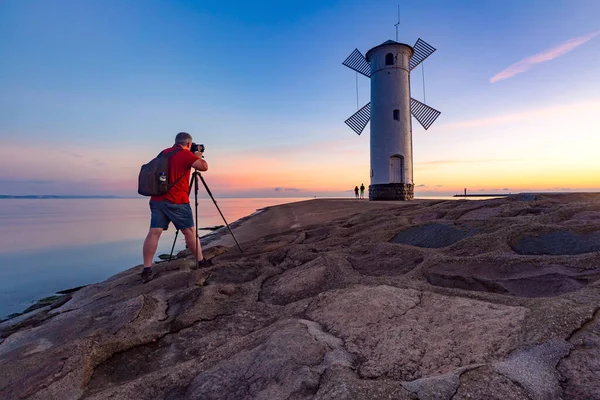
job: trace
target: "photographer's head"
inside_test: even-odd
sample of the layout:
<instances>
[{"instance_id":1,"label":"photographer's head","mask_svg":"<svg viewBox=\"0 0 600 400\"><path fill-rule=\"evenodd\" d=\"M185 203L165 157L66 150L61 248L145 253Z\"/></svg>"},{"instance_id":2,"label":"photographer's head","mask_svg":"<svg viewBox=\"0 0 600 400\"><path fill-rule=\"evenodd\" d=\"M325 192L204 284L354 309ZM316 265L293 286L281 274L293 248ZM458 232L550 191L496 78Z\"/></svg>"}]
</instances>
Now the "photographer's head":
<instances>
[{"instance_id":1,"label":"photographer's head","mask_svg":"<svg viewBox=\"0 0 600 400\"><path fill-rule=\"evenodd\" d=\"M179 145L187 149L190 149L192 144L192 137L189 133L185 132L181 132L176 135L175 142L176 145Z\"/></svg>"},{"instance_id":2,"label":"photographer's head","mask_svg":"<svg viewBox=\"0 0 600 400\"><path fill-rule=\"evenodd\" d=\"M193 153L203 153L206 147L202 144L197 144L192 142L192 136L185 132L181 132L176 135L175 141L175 145L179 145L185 149L189 150ZM201 154L198 156L202 156Z\"/></svg>"}]
</instances>

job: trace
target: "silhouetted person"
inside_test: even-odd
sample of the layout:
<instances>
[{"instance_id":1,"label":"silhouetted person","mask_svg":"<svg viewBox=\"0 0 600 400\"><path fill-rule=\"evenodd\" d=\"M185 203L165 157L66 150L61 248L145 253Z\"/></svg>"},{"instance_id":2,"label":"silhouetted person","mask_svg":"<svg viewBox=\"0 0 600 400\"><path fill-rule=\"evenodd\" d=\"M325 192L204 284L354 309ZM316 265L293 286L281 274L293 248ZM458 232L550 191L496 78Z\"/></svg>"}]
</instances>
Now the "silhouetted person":
<instances>
[{"instance_id":1,"label":"silhouetted person","mask_svg":"<svg viewBox=\"0 0 600 400\"><path fill-rule=\"evenodd\" d=\"M364 184L361 183L360 190L360 198L363 199L364 199L364 194L365 188Z\"/></svg>"},{"instance_id":2,"label":"silhouetted person","mask_svg":"<svg viewBox=\"0 0 600 400\"><path fill-rule=\"evenodd\" d=\"M357 198L358 200L359 196L359 190L358 186L355 186L354 190L355 194L355 198Z\"/></svg>"}]
</instances>

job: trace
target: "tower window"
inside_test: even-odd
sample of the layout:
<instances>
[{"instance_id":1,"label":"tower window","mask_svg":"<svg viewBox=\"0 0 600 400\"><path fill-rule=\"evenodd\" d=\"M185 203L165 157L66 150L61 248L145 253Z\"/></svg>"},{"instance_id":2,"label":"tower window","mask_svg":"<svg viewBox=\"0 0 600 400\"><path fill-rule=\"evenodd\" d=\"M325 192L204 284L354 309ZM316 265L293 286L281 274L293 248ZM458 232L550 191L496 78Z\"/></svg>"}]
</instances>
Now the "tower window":
<instances>
[{"instance_id":1,"label":"tower window","mask_svg":"<svg viewBox=\"0 0 600 400\"><path fill-rule=\"evenodd\" d=\"M393 118L394 120L398 120L399 122L399 109L394 109L393 112Z\"/></svg>"},{"instance_id":2,"label":"tower window","mask_svg":"<svg viewBox=\"0 0 600 400\"><path fill-rule=\"evenodd\" d=\"M385 59L385 65L394 65L394 55L391 53L387 53Z\"/></svg>"}]
</instances>

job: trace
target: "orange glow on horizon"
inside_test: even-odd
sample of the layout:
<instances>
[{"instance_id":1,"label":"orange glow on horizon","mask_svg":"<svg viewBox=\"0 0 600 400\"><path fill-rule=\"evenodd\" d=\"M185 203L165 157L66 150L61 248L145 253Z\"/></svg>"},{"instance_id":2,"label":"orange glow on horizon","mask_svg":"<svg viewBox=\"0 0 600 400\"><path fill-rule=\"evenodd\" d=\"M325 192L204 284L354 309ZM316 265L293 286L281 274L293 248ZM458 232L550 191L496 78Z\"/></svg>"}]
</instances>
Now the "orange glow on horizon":
<instances>
[{"instance_id":1,"label":"orange glow on horizon","mask_svg":"<svg viewBox=\"0 0 600 400\"><path fill-rule=\"evenodd\" d=\"M415 134L414 182L416 191L445 194L462 192L465 187L470 191L507 189L511 192L527 191L600 190L600 158L597 153L600 146L599 121L596 116L600 100L593 99L575 104L566 104L489 116L476 116L472 119L442 124L426 134ZM232 195L247 193L263 193L268 197L278 188L287 188L301 195L311 196L315 192L346 192L361 184L370 185L369 168L368 138L358 137L348 140L340 134L340 139L309 143L310 152L303 146L276 144L253 150L243 149L217 148L205 155L210 169L203 174L209 187L219 194ZM48 181L47 189L53 184L78 188L81 183L99 193L132 195L136 193L139 168L156 154L149 148L142 151L121 147L112 149L51 144L45 147L43 169L24 157L20 146L5 145L0 148L0 171L5 172L4 179L16 181Z\"/></svg>"}]
</instances>

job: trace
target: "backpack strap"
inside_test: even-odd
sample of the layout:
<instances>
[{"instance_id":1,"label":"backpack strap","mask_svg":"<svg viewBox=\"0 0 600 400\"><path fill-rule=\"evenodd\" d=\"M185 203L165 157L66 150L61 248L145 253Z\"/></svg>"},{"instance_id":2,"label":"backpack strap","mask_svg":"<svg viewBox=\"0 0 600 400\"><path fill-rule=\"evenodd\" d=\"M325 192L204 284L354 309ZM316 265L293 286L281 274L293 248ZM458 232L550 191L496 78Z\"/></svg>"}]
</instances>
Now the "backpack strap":
<instances>
[{"instance_id":1,"label":"backpack strap","mask_svg":"<svg viewBox=\"0 0 600 400\"><path fill-rule=\"evenodd\" d=\"M188 173L186 172L185 172L180 176L171 184L169 184L169 190L179 181Z\"/></svg>"},{"instance_id":2,"label":"backpack strap","mask_svg":"<svg viewBox=\"0 0 600 400\"><path fill-rule=\"evenodd\" d=\"M157 156L158 157L160 157L162 155L164 155L169 159L178 152L184 149L178 146L177 148L176 148L172 151L168 153L165 153L166 150L161 151Z\"/></svg>"},{"instance_id":3,"label":"backpack strap","mask_svg":"<svg viewBox=\"0 0 600 400\"><path fill-rule=\"evenodd\" d=\"M184 149L178 146L177 148L167 154L164 155L169 159L178 152ZM168 191L178 182L188 173L186 172L185 172L180 176L172 183L168 185ZM159 152L159 156L163 154L164 153L164 149L160 154Z\"/></svg>"}]
</instances>

